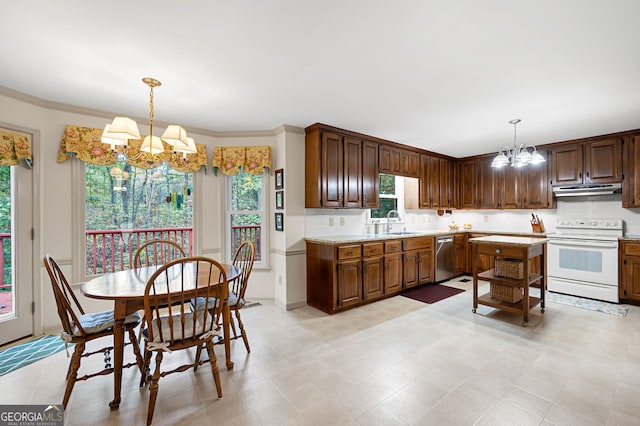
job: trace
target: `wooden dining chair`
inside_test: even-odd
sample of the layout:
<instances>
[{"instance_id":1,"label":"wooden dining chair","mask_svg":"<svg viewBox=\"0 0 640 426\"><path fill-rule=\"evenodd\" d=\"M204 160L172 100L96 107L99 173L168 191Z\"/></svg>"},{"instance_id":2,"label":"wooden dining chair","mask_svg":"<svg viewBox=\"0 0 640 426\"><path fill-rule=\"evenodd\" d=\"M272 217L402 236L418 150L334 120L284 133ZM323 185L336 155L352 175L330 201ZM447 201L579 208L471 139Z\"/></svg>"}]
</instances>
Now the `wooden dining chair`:
<instances>
[{"instance_id":1,"label":"wooden dining chair","mask_svg":"<svg viewBox=\"0 0 640 426\"><path fill-rule=\"evenodd\" d=\"M106 311L94 313L86 313L79 302L67 280L60 268L53 258L47 254L43 260L46 269L50 278L57 307L62 326L61 337L65 342L74 344L74 349L67 372L67 382L63 400L63 407L67 406L74 386L77 381L83 381L96 376L110 374L114 371L111 365L111 352L114 346L107 346L92 352L85 352L87 343L98 338L113 336L115 320L113 311ZM123 368L136 366L143 372L143 361L134 329L140 324L140 315L136 313L125 317L125 327L129 337L129 342L124 345L132 344L136 362L125 364ZM99 353L104 353L105 368L98 372L78 377L81 359Z\"/></svg>"},{"instance_id":2,"label":"wooden dining chair","mask_svg":"<svg viewBox=\"0 0 640 426\"><path fill-rule=\"evenodd\" d=\"M228 301L229 307L232 312L230 319L230 325L233 336L229 336L230 341L242 338L247 352L251 352L245 328L241 319L240 310L246 305L245 294L252 269L255 259L255 245L250 241L245 241L236 249L232 264L241 269L241 274L229 284L230 288ZM222 320L216 301L209 301L210 310L215 317L218 323ZM201 310L204 300L191 300L192 308ZM203 347L199 347L196 353L196 358L198 361ZM222 338L215 343L220 344L225 343ZM237 328L240 332L240 335L237 334ZM232 317L235 312L235 319Z\"/></svg>"},{"instance_id":3,"label":"wooden dining chair","mask_svg":"<svg viewBox=\"0 0 640 426\"><path fill-rule=\"evenodd\" d=\"M209 300L218 300L224 303L228 300L228 284L225 271L221 264L210 258L198 256L180 258L161 266L148 280L144 296L145 322L144 339L144 371L141 386L148 384L150 389L147 419L147 425L151 424L158 392L160 378L170 374L193 368L208 362L212 371L218 396L222 397L221 383L217 361L213 348L213 338L220 334L220 328L210 311ZM161 367L165 352L169 354L175 351L202 346L206 347L210 359L202 362L198 360L177 367L169 371L163 371ZM191 298L201 298L205 301L201 310L193 310L189 307ZM150 368L151 357L155 351L155 368L152 374Z\"/></svg>"},{"instance_id":4,"label":"wooden dining chair","mask_svg":"<svg viewBox=\"0 0 640 426\"><path fill-rule=\"evenodd\" d=\"M184 249L177 243L169 240L151 240L153 241L148 241L139 247L134 254L133 267L138 268L144 266L162 265L178 258L185 257Z\"/></svg>"},{"instance_id":5,"label":"wooden dining chair","mask_svg":"<svg viewBox=\"0 0 640 426\"><path fill-rule=\"evenodd\" d=\"M133 267L136 268L165 264L175 259L185 257L185 253L182 247L175 242L168 240L151 240L153 241L148 241L139 247L134 254ZM141 327L138 334L138 340L142 341L142 335L143 327ZM142 317L142 323L144 324L146 318Z\"/></svg>"}]
</instances>

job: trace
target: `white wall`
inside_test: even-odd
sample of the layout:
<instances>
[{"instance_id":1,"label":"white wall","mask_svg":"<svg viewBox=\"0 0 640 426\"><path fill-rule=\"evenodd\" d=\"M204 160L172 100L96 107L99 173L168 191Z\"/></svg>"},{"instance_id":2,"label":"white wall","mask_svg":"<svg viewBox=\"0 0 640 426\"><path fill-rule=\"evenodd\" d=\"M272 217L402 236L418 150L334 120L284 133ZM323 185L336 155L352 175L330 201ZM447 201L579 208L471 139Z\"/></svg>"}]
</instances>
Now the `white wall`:
<instances>
[{"instance_id":1,"label":"white wall","mask_svg":"<svg viewBox=\"0 0 640 426\"><path fill-rule=\"evenodd\" d=\"M74 244L72 236L72 207L74 196L72 192L73 166L74 159L64 163L56 163L56 155L65 128L68 124L101 128L116 114L89 111L78 112L77 108L48 102L7 91L0 93L0 120L9 127L13 126L33 129L40 132L40 144L33 153L34 167L40 176L35 185L39 195L35 208L39 222L34 224L36 232L34 262L34 290L37 313L35 319L34 335L60 328L49 280L41 261L45 253L51 254L58 262L70 281L78 288L82 283L73 280L74 256ZM299 181L304 185L304 173L298 164L288 168L280 141L304 146L303 129L283 126L277 129L261 132L211 132L186 129L197 143L207 145L210 163L214 146L261 145L271 145L274 156L274 168L286 168L287 192L286 200L292 207L296 197L300 196ZM206 173L200 171L201 188L194 188L197 197L194 247L195 253L229 261L230 255L225 249L224 208L224 177L220 174L215 177L209 164ZM285 255L285 262L273 262L266 270L254 269L247 292L247 299L274 299L276 294L274 275L281 274L287 279L287 264ZM82 297L82 302L88 310L112 308L108 302L100 302ZM273 229L274 193L272 189L266 192L269 196L268 229ZM272 235L274 241L286 254L288 245ZM299 270L288 274L299 286L301 279ZM298 229L290 234L290 238L300 240L304 230ZM159 134L163 129L162 123L156 123ZM297 250L300 245L299 241L290 245ZM292 223L300 223L298 210L297 217ZM271 175L269 187L273 187ZM295 158L296 163L300 163L299 158ZM285 226L290 225L286 219Z\"/></svg>"}]
</instances>

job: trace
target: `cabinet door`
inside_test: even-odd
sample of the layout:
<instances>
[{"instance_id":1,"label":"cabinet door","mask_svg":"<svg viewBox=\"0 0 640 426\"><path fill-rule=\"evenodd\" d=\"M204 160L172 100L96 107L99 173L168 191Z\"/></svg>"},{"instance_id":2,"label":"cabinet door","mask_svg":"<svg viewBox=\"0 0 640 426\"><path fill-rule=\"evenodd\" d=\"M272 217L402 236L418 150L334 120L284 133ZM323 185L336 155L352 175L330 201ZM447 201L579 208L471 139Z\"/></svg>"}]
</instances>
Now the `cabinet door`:
<instances>
[{"instance_id":1,"label":"cabinet door","mask_svg":"<svg viewBox=\"0 0 640 426\"><path fill-rule=\"evenodd\" d=\"M405 176L410 177L419 178L420 160L420 154L413 152L408 152L407 154L408 160L408 165Z\"/></svg>"},{"instance_id":2,"label":"cabinet door","mask_svg":"<svg viewBox=\"0 0 640 426\"><path fill-rule=\"evenodd\" d=\"M444 159L439 159L439 204L440 208L449 208L453 207L452 187L453 183L451 161Z\"/></svg>"},{"instance_id":3,"label":"cabinet door","mask_svg":"<svg viewBox=\"0 0 640 426\"><path fill-rule=\"evenodd\" d=\"M551 172L551 180L553 185L558 185L579 184L583 183L583 145L577 144L575 145L569 145L553 149L552 151Z\"/></svg>"},{"instance_id":4,"label":"cabinet door","mask_svg":"<svg viewBox=\"0 0 640 426\"><path fill-rule=\"evenodd\" d=\"M430 178L431 208L439 208L442 206L440 202L440 191L441 187L440 172L440 159L436 157L431 157L430 160L431 165L430 166Z\"/></svg>"},{"instance_id":5,"label":"cabinet door","mask_svg":"<svg viewBox=\"0 0 640 426\"><path fill-rule=\"evenodd\" d=\"M431 208L431 199L432 201L431 186L432 188L431 181L432 176L431 169L432 164L430 156L422 155L420 157L420 173L419 192L420 202L419 207L426 209Z\"/></svg>"},{"instance_id":6,"label":"cabinet door","mask_svg":"<svg viewBox=\"0 0 640 426\"><path fill-rule=\"evenodd\" d=\"M623 185L622 206L625 208L640 207L640 136L632 136L625 145L624 168L625 166L625 178L623 181Z\"/></svg>"},{"instance_id":7,"label":"cabinet door","mask_svg":"<svg viewBox=\"0 0 640 426\"><path fill-rule=\"evenodd\" d=\"M337 285L338 294L337 303L338 307L345 307L359 303L361 300L362 283L361 260L354 260L350 261L338 262L337 267L338 280Z\"/></svg>"},{"instance_id":8,"label":"cabinet door","mask_svg":"<svg viewBox=\"0 0 640 426\"><path fill-rule=\"evenodd\" d=\"M323 207L342 207L343 191L343 140L342 136L332 133L326 132L322 134L321 153L321 172L322 194L322 203Z\"/></svg>"},{"instance_id":9,"label":"cabinet door","mask_svg":"<svg viewBox=\"0 0 640 426\"><path fill-rule=\"evenodd\" d=\"M497 203L499 208L508 209L514 209L522 207L523 190L521 181L523 172L522 170L514 167L507 166L496 170L496 174L500 174L496 195Z\"/></svg>"},{"instance_id":10,"label":"cabinet door","mask_svg":"<svg viewBox=\"0 0 640 426\"><path fill-rule=\"evenodd\" d=\"M454 240L455 259L454 260L454 271L455 275L462 274L466 271L466 237L461 234L459 235L455 235Z\"/></svg>"},{"instance_id":11,"label":"cabinet door","mask_svg":"<svg viewBox=\"0 0 640 426\"><path fill-rule=\"evenodd\" d=\"M640 257L625 257L623 266L622 287L622 298L640 301Z\"/></svg>"},{"instance_id":12,"label":"cabinet door","mask_svg":"<svg viewBox=\"0 0 640 426\"><path fill-rule=\"evenodd\" d=\"M371 300L379 298L383 295L383 281L384 277L383 264L383 257L376 257L374 258L366 258L362 260L363 276L363 294L364 300Z\"/></svg>"},{"instance_id":13,"label":"cabinet door","mask_svg":"<svg viewBox=\"0 0 640 426\"><path fill-rule=\"evenodd\" d=\"M384 294L392 294L400 292L402 288L403 268L402 253L395 253L384 256Z\"/></svg>"},{"instance_id":14,"label":"cabinet door","mask_svg":"<svg viewBox=\"0 0 640 426\"><path fill-rule=\"evenodd\" d=\"M344 137L344 168L343 181L344 194L343 207L357 208L361 207L362 181L362 151L361 140L349 137Z\"/></svg>"},{"instance_id":15,"label":"cabinet door","mask_svg":"<svg viewBox=\"0 0 640 426\"><path fill-rule=\"evenodd\" d=\"M522 203L524 208L536 209L549 208L550 206L549 197L549 188L547 172L548 163L544 163L528 165L522 173L522 178L523 184L521 187L523 191L522 198ZM542 156L546 154L541 152Z\"/></svg>"},{"instance_id":16,"label":"cabinet door","mask_svg":"<svg viewBox=\"0 0 640 426\"><path fill-rule=\"evenodd\" d=\"M478 208L485 209L491 209L499 207L496 197L497 192L497 182L495 181L498 177L498 173L504 173L504 168L495 173L495 169L491 167L492 158L488 157L479 160L479 177Z\"/></svg>"},{"instance_id":17,"label":"cabinet door","mask_svg":"<svg viewBox=\"0 0 640 426\"><path fill-rule=\"evenodd\" d=\"M432 249L425 249L419 251L418 256L419 256L418 263L418 283L423 284L430 283L434 281L434 253Z\"/></svg>"},{"instance_id":18,"label":"cabinet door","mask_svg":"<svg viewBox=\"0 0 640 426\"><path fill-rule=\"evenodd\" d=\"M366 209L371 208L375 209L379 207L379 191L378 187L379 183L378 162L378 144L365 141L362 144L362 208Z\"/></svg>"},{"instance_id":19,"label":"cabinet door","mask_svg":"<svg viewBox=\"0 0 640 426\"><path fill-rule=\"evenodd\" d=\"M419 255L417 250L402 253L403 255L403 274L404 288L409 288L418 285L418 269Z\"/></svg>"},{"instance_id":20,"label":"cabinet door","mask_svg":"<svg viewBox=\"0 0 640 426\"><path fill-rule=\"evenodd\" d=\"M614 183L622 181L622 139L611 139L602 141L592 142L585 145L585 174L584 179L585 183Z\"/></svg>"},{"instance_id":21,"label":"cabinet door","mask_svg":"<svg viewBox=\"0 0 640 426\"><path fill-rule=\"evenodd\" d=\"M476 160L469 160L461 163L460 170L460 182L461 186L460 199L460 208L466 208L468 209L476 207L477 193L477 165Z\"/></svg>"}]
</instances>

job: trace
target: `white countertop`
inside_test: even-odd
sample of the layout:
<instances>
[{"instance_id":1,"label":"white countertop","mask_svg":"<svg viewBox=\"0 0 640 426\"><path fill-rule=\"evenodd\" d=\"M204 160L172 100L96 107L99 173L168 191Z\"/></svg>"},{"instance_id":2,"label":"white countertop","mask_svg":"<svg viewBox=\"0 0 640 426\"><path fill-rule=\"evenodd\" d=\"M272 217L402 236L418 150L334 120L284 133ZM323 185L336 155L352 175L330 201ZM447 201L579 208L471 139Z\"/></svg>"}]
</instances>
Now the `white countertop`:
<instances>
[{"instance_id":1,"label":"white countertop","mask_svg":"<svg viewBox=\"0 0 640 426\"><path fill-rule=\"evenodd\" d=\"M521 245L532 246L546 243L548 239L543 237L539 238L496 235L482 237L470 238L469 241L479 243L479 242L492 243L496 243L506 245Z\"/></svg>"}]
</instances>

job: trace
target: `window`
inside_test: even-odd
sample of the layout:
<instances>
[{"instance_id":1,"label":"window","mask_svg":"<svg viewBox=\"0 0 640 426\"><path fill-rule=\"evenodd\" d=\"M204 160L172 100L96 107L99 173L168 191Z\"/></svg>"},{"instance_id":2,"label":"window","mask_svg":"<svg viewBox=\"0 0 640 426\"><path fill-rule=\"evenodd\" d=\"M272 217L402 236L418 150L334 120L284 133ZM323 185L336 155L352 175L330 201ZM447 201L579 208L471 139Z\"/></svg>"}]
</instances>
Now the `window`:
<instances>
[{"instance_id":1,"label":"window","mask_svg":"<svg viewBox=\"0 0 640 426\"><path fill-rule=\"evenodd\" d=\"M234 176L227 177L227 211L228 247L229 261L233 256L236 249L243 241L248 240L254 242L256 249L255 265L259 267L260 265L267 266L265 249L267 233L265 229L265 202L266 174L256 175L250 175L242 172Z\"/></svg>"},{"instance_id":2,"label":"window","mask_svg":"<svg viewBox=\"0 0 640 426\"><path fill-rule=\"evenodd\" d=\"M193 173L175 171L166 165L153 169L144 169L133 167L123 161L114 166L99 166L85 163L85 230L84 241L85 275L89 276L131 268L134 253L140 245L150 240L163 239L174 241L181 245L186 253L193 254Z\"/></svg>"},{"instance_id":3,"label":"window","mask_svg":"<svg viewBox=\"0 0 640 426\"><path fill-rule=\"evenodd\" d=\"M385 174L379 174L379 193L380 207L377 209L370 209L368 212L368 223L379 222L386 222L388 212L392 210L396 210L400 212L400 216L404 216L403 183L403 178ZM393 222L399 222L399 219L394 215L390 221Z\"/></svg>"}]
</instances>

